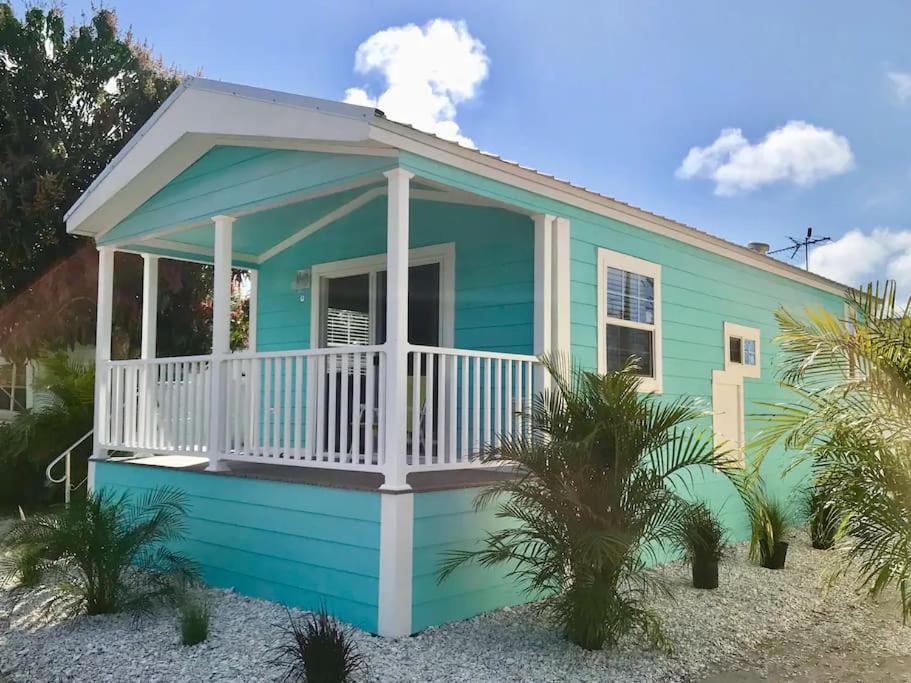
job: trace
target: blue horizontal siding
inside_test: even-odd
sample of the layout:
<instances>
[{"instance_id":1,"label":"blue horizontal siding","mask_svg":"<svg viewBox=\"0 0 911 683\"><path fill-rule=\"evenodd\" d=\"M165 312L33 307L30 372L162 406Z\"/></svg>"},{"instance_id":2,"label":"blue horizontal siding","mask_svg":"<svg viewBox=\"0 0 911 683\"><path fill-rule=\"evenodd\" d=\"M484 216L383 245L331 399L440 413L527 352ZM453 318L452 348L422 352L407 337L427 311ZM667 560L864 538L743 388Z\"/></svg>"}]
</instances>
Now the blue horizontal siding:
<instances>
[{"instance_id":1,"label":"blue horizontal siding","mask_svg":"<svg viewBox=\"0 0 911 683\"><path fill-rule=\"evenodd\" d=\"M322 603L341 619L375 633L377 625L380 511L379 493L270 481L111 462L97 462L96 467L96 488L136 494L165 485L182 490L188 499L187 537L178 548L200 564L207 584L232 589L247 595L313 610Z\"/></svg>"}]
</instances>

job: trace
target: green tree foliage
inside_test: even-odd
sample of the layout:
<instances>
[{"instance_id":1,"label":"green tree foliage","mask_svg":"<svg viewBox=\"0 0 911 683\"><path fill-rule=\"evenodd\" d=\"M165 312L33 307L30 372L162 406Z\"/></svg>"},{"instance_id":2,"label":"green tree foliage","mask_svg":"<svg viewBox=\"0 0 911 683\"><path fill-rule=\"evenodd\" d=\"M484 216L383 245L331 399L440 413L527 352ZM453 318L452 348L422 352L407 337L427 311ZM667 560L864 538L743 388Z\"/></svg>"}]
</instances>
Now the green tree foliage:
<instances>
[{"instance_id":1,"label":"green tree foliage","mask_svg":"<svg viewBox=\"0 0 911 683\"><path fill-rule=\"evenodd\" d=\"M706 414L693 399L662 400L638 391L639 379L632 366L604 375L566 368L552 358L544 360L555 388L536 397L531 414L533 434L507 437L487 456L517 463L520 474L492 485L476 500L479 507L495 503L498 517L509 522L504 529L489 533L481 548L452 552L441 567L441 581L466 562L508 566L509 574L534 596L549 596L550 615L570 640L589 650L615 646L626 633L640 630L654 645L666 645L659 617L648 609L644 599L652 591L665 589L645 568L672 548L690 506L679 496L699 470L718 471L733 477L736 468L731 459L716 450L711 433L691 425Z\"/></svg>"},{"instance_id":2,"label":"green tree foliage","mask_svg":"<svg viewBox=\"0 0 911 683\"><path fill-rule=\"evenodd\" d=\"M113 11L98 9L86 22L67 31L61 10L30 8L20 20L9 4L0 3L0 226L0 304L4 302L63 257L73 253L80 241L65 232L63 214L176 86L179 77L152 58L149 48L118 32Z\"/></svg>"},{"instance_id":3,"label":"green tree foliage","mask_svg":"<svg viewBox=\"0 0 911 683\"><path fill-rule=\"evenodd\" d=\"M822 309L807 309L801 316L782 309L776 314L781 331L778 340L786 356L780 381L794 395L792 401L769 405L768 425L759 444L765 450L781 440L798 454L795 462L812 462L815 486L830 500L839 520L838 535L850 550L838 576L853 565L871 594L875 596L892 586L899 588L905 621L911 617L911 300L902 308L896 305L895 285L890 281L884 288L869 286L865 293L851 293L847 304L857 314L847 321Z\"/></svg>"}]
</instances>

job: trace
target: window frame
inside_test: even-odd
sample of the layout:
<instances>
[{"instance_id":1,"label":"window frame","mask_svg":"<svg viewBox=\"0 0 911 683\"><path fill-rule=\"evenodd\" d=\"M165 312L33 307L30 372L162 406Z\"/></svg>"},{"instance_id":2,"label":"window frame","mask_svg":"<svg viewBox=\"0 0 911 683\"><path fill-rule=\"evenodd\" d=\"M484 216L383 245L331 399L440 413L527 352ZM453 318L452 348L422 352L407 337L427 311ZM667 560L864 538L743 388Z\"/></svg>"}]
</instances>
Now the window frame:
<instances>
[{"instance_id":1,"label":"window frame","mask_svg":"<svg viewBox=\"0 0 911 683\"><path fill-rule=\"evenodd\" d=\"M25 409L31 408L33 400L33 379L34 369L32 363L28 361L21 365L25 371L25 376L24 385L19 385L15 383L18 378L16 374L16 369L17 364L0 357L0 365L13 365L13 378L14 384L8 387L0 387L0 391L12 390L11 398L14 398L16 386L25 388ZM0 409L0 421L5 421L14 418L22 412L14 407L12 399L10 409Z\"/></svg>"},{"instance_id":2,"label":"window frame","mask_svg":"<svg viewBox=\"0 0 911 683\"><path fill-rule=\"evenodd\" d=\"M653 377L640 377L639 390L644 392L663 393L662 292L661 265L608 249L599 248L597 255L597 350L598 372L604 374L607 370L607 353L606 326L609 324L632 329L652 331L652 361ZM616 318L607 315L607 277L609 268L619 269L653 279L654 299L653 303L654 325Z\"/></svg>"},{"instance_id":3,"label":"window frame","mask_svg":"<svg viewBox=\"0 0 911 683\"><path fill-rule=\"evenodd\" d=\"M723 331L723 338L724 368L726 372L734 373L746 378L759 378L761 374L761 338L760 329L732 323L724 322ZM755 349L755 364L749 364L742 362L746 354L746 341L754 341ZM741 341L740 350L740 362L731 360L730 347L732 338L737 338Z\"/></svg>"}]
</instances>

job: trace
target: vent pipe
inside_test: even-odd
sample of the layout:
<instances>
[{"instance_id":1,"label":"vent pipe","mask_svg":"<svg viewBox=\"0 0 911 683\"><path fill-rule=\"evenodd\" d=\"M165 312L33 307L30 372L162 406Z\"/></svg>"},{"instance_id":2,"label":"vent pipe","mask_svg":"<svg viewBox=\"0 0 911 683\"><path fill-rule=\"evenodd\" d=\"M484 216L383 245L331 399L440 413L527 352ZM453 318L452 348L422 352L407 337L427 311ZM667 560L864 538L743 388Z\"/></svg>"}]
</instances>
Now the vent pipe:
<instances>
[{"instance_id":1,"label":"vent pipe","mask_svg":"<svg viewBox=\"0 0 911 683\"><path fill-rule=\"evenodd\" d=\"M760 242L751 242L746 246L753 251L761 255L767 255L770 249L770 245L766 243Z\"/></svg>"}]
</instances>

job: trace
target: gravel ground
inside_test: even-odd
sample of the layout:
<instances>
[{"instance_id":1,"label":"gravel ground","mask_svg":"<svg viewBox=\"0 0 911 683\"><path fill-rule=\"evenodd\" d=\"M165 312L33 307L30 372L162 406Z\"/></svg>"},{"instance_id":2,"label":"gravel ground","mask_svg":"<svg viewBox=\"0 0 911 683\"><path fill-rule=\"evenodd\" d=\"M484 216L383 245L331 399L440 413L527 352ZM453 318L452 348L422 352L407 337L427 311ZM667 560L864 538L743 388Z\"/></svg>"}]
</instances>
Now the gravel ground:
<instances>
[{"instance_id":1,"label":"gravel ground","mask_svg":"<svg viewBox=\"0 0 911 683\"><path fill-rule=\"evenodd\" d=\"M385 640L357 631L354 638L368 661L367 681L614 681L757 680L749 676L802 677L828 653L853 651L868 662L906 662L911 654L911 628L902 630L895 609L869 604L844 585L824 596L820 591L820 574L833 555L811 549L802 538L791 545L786 570L774 572L748 564L741 546L721 566L721 589L701 592L689 587L688 567L673 565L659 570L670 583L676 600L660 599L654 602L676 647L672 656L650 653L632 640L613 652L586 652L563 641L540 618L540 606L531 605L507 609L398 640ZM82 617L67 621L45 614L46 592L33 591L24 595L0 589L0 681L5 674L11 681L230 681L275 680L283 673L268 663L286 613L281 606L223 591L207 591L213 615L210 640L193 648L180 647L176 615L166 610L135 627L126 616ZM805 680L831 680L821 675Z\"/></svg>"}]
</instances>

